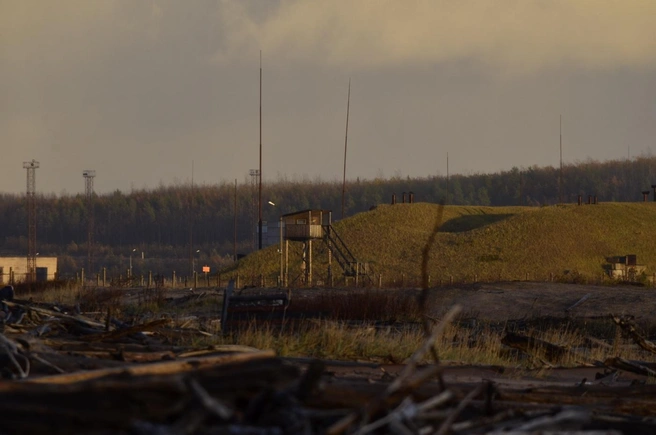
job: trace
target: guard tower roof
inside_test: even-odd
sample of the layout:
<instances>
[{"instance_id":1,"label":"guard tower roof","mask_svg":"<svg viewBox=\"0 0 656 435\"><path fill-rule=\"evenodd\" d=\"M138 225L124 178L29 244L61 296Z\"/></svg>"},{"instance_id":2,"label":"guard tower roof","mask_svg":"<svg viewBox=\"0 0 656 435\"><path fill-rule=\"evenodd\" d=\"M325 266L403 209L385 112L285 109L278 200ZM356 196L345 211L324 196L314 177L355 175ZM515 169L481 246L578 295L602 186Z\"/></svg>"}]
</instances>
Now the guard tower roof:
<instances>
[{"instance_id":1,"label":"guard tower roof","mask_svg":"<svg viewBox=\"0 0 656 435\"><path fill-rule=\"evenodd\" d=\"M285 214L282 215L282 217L286 217L293 216L299 214L306 214L309 212L313 212L328 213L332 211L333 210L315 209L307 209L303 210L292 212Z\"/></svg>"}]
</instances>

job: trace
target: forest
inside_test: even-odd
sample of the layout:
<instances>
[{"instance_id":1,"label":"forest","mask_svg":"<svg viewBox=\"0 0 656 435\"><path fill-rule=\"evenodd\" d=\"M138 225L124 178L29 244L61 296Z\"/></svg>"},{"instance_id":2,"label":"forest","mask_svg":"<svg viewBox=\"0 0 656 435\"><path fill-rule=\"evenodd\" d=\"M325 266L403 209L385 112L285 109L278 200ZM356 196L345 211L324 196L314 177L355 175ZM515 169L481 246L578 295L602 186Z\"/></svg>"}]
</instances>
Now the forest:
<instances>
[{"instance_id":1,"label":"forest","mask_svg":"<svg viewBox=\"0 0 656 435\"><path fill-rule=\"evenodd\" d=\"M214 270L232 261L236 231L236 252L242 255L256 249L257 205L258 191L249 181L239 184L224 182L216 185L171 185L152 189L94 195L90 202L93 212L92 248L95 267L106 267L115 271L124 271L133 257L135 271L170 270L190 271L196 262L212 265ZM560 168L532 166L485 174L438 175L417 178L405 177L348 181L346 187L344 217L348 217L382 203L390 203L393 195L402 203L404 192L413 192L415 202L437 203L443 200L449 204L499 206L511 205L544 206L560 203ZM656 183L656 157L642 156L632 159L601 162L591 160L565 165L562 171L562 202L576 202L579 194L586 203L591 194L601 201L642 201L642 193ZM37 249L41 256L59 256L60 272L70 274L86 266L89 210L87 198L82 194L58 196L37 194ZM281 214L311 208L333 210L333 220L341 219L342 183L317 180L288 180L283 178L275 181L263 180L263 220L277 220ZM24 255L27 251L27 222L25 194L0 194L0 255Z\"/></svg>"}]
</instances>

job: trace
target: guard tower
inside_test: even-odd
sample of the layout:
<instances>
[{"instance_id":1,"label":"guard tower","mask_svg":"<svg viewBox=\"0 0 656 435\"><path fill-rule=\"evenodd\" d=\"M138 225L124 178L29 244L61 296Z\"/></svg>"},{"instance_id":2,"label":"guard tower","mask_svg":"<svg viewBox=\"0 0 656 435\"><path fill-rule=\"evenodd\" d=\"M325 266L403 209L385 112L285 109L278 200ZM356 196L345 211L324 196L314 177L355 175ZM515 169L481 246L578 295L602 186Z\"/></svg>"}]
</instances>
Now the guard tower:
<instances>
[{"instance_id":1,"label":"guard tower","mask_svg":"<svg viewBox=\"0 0 656 435\"><path fill-rule=\"evenodd\" d=\"M367 275L367 264L358 262L341 238L332 227L332 214L331 210L311 209L286 214L281 216L280 220L281 230L281 237L285 242L285 275L281 277L285 285L289 285L288 278L289 274L288 267L289 240L303 242L303 248L301 268L301 273L306 284L312 283L312 241L324 242L328 249L328 282L331 286L333 282L332 262L333 256L346 276L357 277Z\"/></svg>"}]
</instances>

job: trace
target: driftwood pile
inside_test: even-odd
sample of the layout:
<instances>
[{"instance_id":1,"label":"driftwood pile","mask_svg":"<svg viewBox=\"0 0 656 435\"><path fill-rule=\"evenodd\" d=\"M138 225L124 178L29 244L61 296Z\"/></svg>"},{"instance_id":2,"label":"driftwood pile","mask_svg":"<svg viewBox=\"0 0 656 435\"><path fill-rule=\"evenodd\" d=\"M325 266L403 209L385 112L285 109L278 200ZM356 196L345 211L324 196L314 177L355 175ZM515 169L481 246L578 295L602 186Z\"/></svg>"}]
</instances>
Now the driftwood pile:
<instances>
[{"instance_id":1,"label":"driftwood pile","mask_svg":"<svg viewBox=\"0 0 656 435\"><path fill-rule=\"evenodd\" d=\"M167 344L166 336L181 332L163 319L126 326L106 313L104 321L26 301L6 301L0 338L0 369L4 381L0 381L0 434L46 433L51 434L238 434L249 435L394 433L399 434L473 434L496 433L527 434L656 434L656 385L615 386L609 378L565 387L512 388L487 381L447 384L443 378L444 369L433 350L433 344L458 312L457 308L447 314L397 374L365 379L330 374L330 362L281 359L269 351L246 350L238 347L195 350ZM435 364L419 365L430 353L435 357Z\"/></svg>"}]
</instances>

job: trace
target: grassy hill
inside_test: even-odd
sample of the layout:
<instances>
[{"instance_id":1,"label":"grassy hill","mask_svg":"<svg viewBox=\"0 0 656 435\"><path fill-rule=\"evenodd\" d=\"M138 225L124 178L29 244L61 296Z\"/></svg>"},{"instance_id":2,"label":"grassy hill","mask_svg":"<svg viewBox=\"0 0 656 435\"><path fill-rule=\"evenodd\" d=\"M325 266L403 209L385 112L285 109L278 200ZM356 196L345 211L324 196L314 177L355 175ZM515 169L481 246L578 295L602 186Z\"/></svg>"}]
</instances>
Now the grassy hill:
<instances>
[{"instance_id":1,"label":"grassy hill","mask_svg":"<svg viewBox=\"0 0 656 435\"><path fill-rule=\"evenodd\" d=\"M606 257L637 253L638 263L647 265L649 274L656 271L656 203L603 203L598 205L564 205L545 207L504 207L444 206L440 228L429 254L429 272L433 282L453 276L455 281L472 280L523 279L529 272L531 279L545 279L552 273L557 276L567 271L580 273L592 277L601 277ZM378 206L375 210L363 212L333 225L359 261L371 263L376 274L382 273L384 281L400 281L402 273L407 283L420 281L422 252L438 219L439 206L434 204L417 203ZM237 267L241 276L257 276L261 274L272 278L278 275L279 267L278 245L275 245L244 258ZM322 243L316 242L313 252L315 279L325 279L327 258L326 249ZM292 280L300 273L301 244L291 243L289 258L289 275Z\"/></svg>"}]
</instances>

